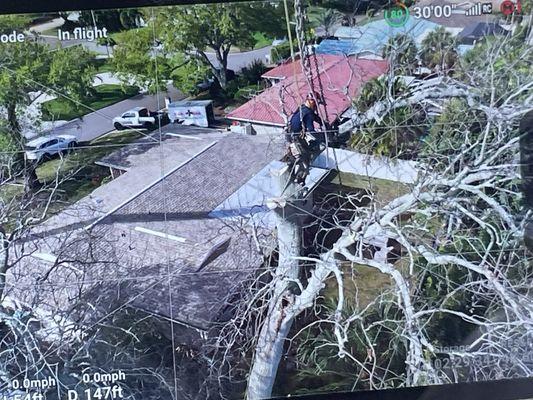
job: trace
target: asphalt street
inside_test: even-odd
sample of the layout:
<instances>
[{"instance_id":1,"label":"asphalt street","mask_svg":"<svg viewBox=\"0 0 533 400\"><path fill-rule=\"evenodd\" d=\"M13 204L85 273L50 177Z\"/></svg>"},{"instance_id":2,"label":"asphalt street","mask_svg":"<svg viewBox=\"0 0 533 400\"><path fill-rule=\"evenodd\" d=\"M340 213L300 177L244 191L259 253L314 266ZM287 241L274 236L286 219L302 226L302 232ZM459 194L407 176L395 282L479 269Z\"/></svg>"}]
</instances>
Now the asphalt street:
<instances>
[{"instance_id":1,"label":"asphalt street","mask_svg":"<svg viewBox=\"0 0 533 400\"><path fill-rule=\"evenodd\" d=\"M95 139L113 130L113 118L135 107L146 107L152 110L157 110L163 108L165 103L165 97L170 96L173 101L184 99L184 95L176 89L172 87L168 93L162 93L158 95L139 95L86 115L82 118L71 121L59 127L53 129L53 134L68 134L76 136L79 142L87 142ZM270 54L272 46L268 46L263 48L246 52L230 53L228 57L228 68L237 72L255 60L260 60L266 63L266 56ZM73 40L61 42L61 45L67 47L78 45L82 45L89 50L97 53L103 57L107 57L112 53L112 49L108 49L104 46L100 46L95 42L89 42L85 40ZM52 28L58 28L62 22L58 19L31 29L34 31L39 32ZM41 36L41 39L53 47L57 47L60 43L57 37L51 36ZM208 57L216 66L218 63L214 53L207 53Z\"/></svg>"},{"instance_id":2,"label":"asphalt street","mask_svg":"<svg viewBox=\"0 0 533 400\"><path fill-rule=\"evenodd\" d=\"M228 68L237 72L243 68L247 66L255 60L262 60L266 65L266 55L269 55L271 50L272 46L266 46L266 47L259 49L246 52L230 53L228 56ZM215 65L219 64L216 58L214 53L206 53L211 62Z\"/></svg>"},{"instance_id":3,"label":"asphalt street","mask_svg":"<svg viewBox=\"0 0 533 400\"><path fill-rule=\"evenodd\" d=\"M186 97L175 88L171 87L167 93L163 92L158 95L139 95L104 108L86 115L83 117L69 122L53 130L54 134L67 134L76 136L79 142L87 142L95 139L109 132L114 130L112 119L135 107L146 107L153 111L161 109L165 107L165 97L169 96L174 101L183 99Z\"/></svg>"}]
</instances>

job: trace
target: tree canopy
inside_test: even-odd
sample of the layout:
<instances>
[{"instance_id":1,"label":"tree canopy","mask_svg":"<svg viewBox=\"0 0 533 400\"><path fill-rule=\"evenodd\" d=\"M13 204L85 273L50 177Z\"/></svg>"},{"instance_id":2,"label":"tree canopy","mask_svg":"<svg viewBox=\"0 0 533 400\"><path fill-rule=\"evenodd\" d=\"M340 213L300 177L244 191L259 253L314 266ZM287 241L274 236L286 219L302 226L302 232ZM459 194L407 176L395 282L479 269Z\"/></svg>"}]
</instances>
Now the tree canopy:
<instances>
[{"instance_id":1,"label":"tree canopy","mask_svg":"<svg viewBox=\"0 0 533 400\"><path fill-rule=\"evenodd\" d=\"M458 60L458 53L457 53L455 40L451 33L447 32L444 27L439 27L427 35L422 42L421 52L420 56L423 63L429 68L446 73L453 69Z\"/></svg>"},{"instance_id":2,"label":"tree canopy","mask_svg":"<svg viewBox=\"0 0 533 400\"><path fill-rule=\"evenodd\" d=\"M152 21L148 27L122 32L116 35L116 44L114 48L114 56L111 63L114 69L124 82L131 83L146 89L153 94L159 91L166 91L168 81L172 80L175 87L187 94L193 94L197 92L197 84L201 82L206 78L208 68L196 58L189 57L180 52L168 52L165 47L158 46L154 39Z\"/></svg>"},{"instance_id":3,"label":"tree canopy","mask_svg":"<svg viewBox=\"0 0 533 400\"><path fill-rule=\"evenodd\" d=\"M389 39L389 40L382 50L382 54L383 58L388 59L392 68L394 68L399 73L412 73L416 69L418 61L417 57L418 51L416 44L411 36L404 34L399 34Z\"/></svg>"},{"instance_id":4,"label":"tree canopy","mask_svg":"<svg viewBox=\"0 0 533 400\"><path fill-rule=\"evenodd\" d=\"M76 46L52 52L48 46L33 42L11 44L0 48L0 103L7 111L9 130L17 139L21 133L16 111L18 106L27 106L31 103L30 92L43 92L61 96L65 96L75 101L81 101L90 93L94 68L91 63L93 57L91 53L81 47Z\"/></svg>"},{"instance_id":5,"label":"tree canopy","mask_svg":"<svg viewBox=\"0 0 533 400\"><path fill-rule=\"evenodd\" d=\"M253 32L261 32L276 36L282 34L284 23L282 9L266 3L249 3L245 4L222 4L200 5L186 7L173 7L159 11L156 16L157 26L161 26L161 36L165 49L172 53L178 52L196 58L209 67L223 88L227 86L228 55L233 48L248 49L252 48L255 42ZM214 54L214 60L208 56L209 52Z\"/></svg>"},{"instance_id":6,"label":"tree canopy","mask_svg":"<svg viewBox=\"0 0 533 400\"><path fill-rule=\"evenodd\" d=\"M6 150L12 149L14 145L21 151L24 147L26 140L23 136L20 121L19 112L32 104L36 93L47 93L57 97L64 97L75 103L81 103L91 92L94 69L91 62L94 56L82 47L75 46L51 52L49 46L35 42L12 43L11 45L0 47L0 106L6 111L6 121L3 134L9 137L2 144L10 143ZM38 186L38 182L34 166L29 166L21 162L22 152L12 153L12 158L9 163L12 174L22 173L27 183L26 188L27 192Z\"/></svg>"}]
</instances>

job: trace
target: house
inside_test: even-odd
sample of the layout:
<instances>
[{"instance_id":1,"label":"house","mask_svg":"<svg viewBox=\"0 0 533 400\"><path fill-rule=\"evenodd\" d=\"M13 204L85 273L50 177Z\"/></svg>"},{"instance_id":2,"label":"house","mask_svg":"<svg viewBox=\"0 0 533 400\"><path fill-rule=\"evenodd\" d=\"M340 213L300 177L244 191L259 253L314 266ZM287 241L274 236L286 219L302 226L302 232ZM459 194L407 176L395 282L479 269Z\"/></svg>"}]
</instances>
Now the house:
<instances>
[{"instance_id":1,"label":"house","mask_svg":"<svg viewBox=\"0 0 533 400\"><path fill-rule=\"evenodd\" d=\"M310 91L310 86L298 59L295 63L289 62L281 65L267 72L263 77L271 81L273 85L246 103L227 115L228 119L252 126L254 133L261 134L281 132L292 114L304 101ZM388 65L386 61L335 55L312 55L310 61L311 65L315 70L312 81L312 87L315 91L320 92L319 87L323 88L322 92L326 105L319 105L319 111L321 115L329 117L329 123L338 122L342 115L351 105L353 98L357 96L366 82L381 75L387 71Z\"/></svg>"},{"instance_id":2,"label":"house","mask_svg":"<svg viewBox=\"0 0 533 400\"><path fill-rule=\"evenodd\" d=\"M273 172L287 167L280 161L285 149L283 136L224 134L215 130L170 125L164 128L155 144L155 133L116 151L101 162L123 172L117 178L46 222L23 241L16 255L18 262L8 273L5 295L19 304L38 305L41 315L51 315L63 324L73 320L87 327L113 317L120 309L135 313L135 318L147 318L162 334L175 339L178 345L196 348L232 315L232 304L264 267L264 251L275 250L275 218L266 201L281 196L282 189L271 176ZM304 215L312 215L317 193L331 193L331 187L337 191L366 190L333 183L338 173L410 184L416 180L416 165L404 161L390 166L383 158L371 157L348 151L327 149L314 161L307 180L308 194L298 203ZM368 243L379 249L375 257L386 257L388 239L379 237Z\"/></svg>"},{"instance_id":3,"label":"house","mask_svg":"<svg viewBox=\"0 0 533 400\"><path fill-rule=\"evenodd\" d=\"M63 315L89 326L123 307L150 317L163 334L171 335L181 344L194 347L199 344L228 313L233 299L263 266L263 257L257 245L271 239L275 221L265 204L268 199L281 195L281 189L272 184L270 172L285 166L279 161L285 152L284 139L280 137L226 134L213 130L203 129L196 135L185 134L193 128L169 125L156 146L147 137L108 156L103 163L122 171L120 176L91 196L100 198L106 211L89 212L92 199L83 199L55 217L26 239L21 260L9 271L7 295L24 304L40 304L50 312ZM309 184L311 191L329 171L322 169L312 169ZM145 166L158 155L159 163L152 167ZM172 156L179 148L186 156ZM310 208L310 200L304 200L302 207ZM133 195L129 189L128 185L135 186ZM120 198L113 204L113 196Z\"/></svg>"},{"instance_id":4,"label":"house","mask_svg":"<svg viewBox=\"0 0 533 400\"><path fill-rule=\"evenodd\" d=\"M460 32L458 36L458 40L464 45L472 45L488 36L502 36L509 35L511 31L508 31L496 23L490 22L476 22L468 25Z\"/></svg>"}]
</instances>

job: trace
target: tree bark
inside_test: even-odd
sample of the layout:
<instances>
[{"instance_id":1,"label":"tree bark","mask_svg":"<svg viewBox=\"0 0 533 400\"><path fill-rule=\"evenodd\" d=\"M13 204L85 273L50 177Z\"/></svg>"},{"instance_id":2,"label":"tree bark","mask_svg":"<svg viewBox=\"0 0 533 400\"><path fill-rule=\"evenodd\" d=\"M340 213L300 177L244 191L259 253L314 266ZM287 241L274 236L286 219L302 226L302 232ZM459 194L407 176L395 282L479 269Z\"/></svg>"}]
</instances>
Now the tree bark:
<instances>
[{"instance_id":1,"label":"tree bark","mask_svg":"<svg viewBox=\"0 0 533 400\"><path fill-rule=\"evenodd\" d=\"M36 172L36 164L32 162L32 163L24 165L24 180L25 194L28 196L33 196L34 193L42 187Z\"/></svg>"},{"instance_id":2,"label":"tree bark","mask_svg":"<svg viewBox=\"0 0 533 400\"><path fill-rule=\"evenodd\" d=\"M10 132L19 143L22 148L22 144L21 139L22 141L20 125L16 113L16 103L8 103L6 109L7 107L7 119L9 130Z\"/></svg>"},{"instance_id":3,"label":"tree bark","mask_svg":"<svg viewBox=\"0 0 533 400\"><path fill-rule=\"evenodd\" d=\"M199 60L207 65L211 68L211 71L223 90L227 87L227 56L224 63L220 54L220 51L215 50L216 54L216 57L219 62L220 68L219 68L210 61L206 53L202 51L197 51L196 56Z\"/></svg>"},{"instance_id":4,"label":"tree bark","mask_svg":"<svg viewBox=\"0 0 533 400\"><path fill-rule=\"evenodd\" d=\"M9 130L12 137L16 140L21 151L20 155L16 156L15 164L22 165L21 171L23 175L25 187L25 193L30 195L42 187L37 176L36 171L37 164L34 162L29 162L23 159L25 140L27 140L23 137L16 113L16 104L11 103L7 105L7 117Z\"/></svg>"},{"instance_id":5,"label":"tree bark","mask_svg":"<svg viewBox=\"0 0 533 400\"><path fill-rule=\"evenodd\" d=\"M225 56L225 51L220 48L214 50L215 51L216 57L220 67L221 68L217 69L217 74L218 72L217 78L219 81L220 85L222 89L226 89L227 85L227 56Z\"/></svg>"},{"instance_id":6,"label":"tree bark","mask_svg":"<svg viewBox=\"0 0 533 400\"><path fill-rule=\"evenodd\" d=\"M267 315L260 332L252 367L248 381L247 400L257 400L271 397L272 391L280 361L283 354L284 344L296 315L290 310L294 302L294 294L291 287L298 278L300 270L298 257L301 249L301 238L300 217L296 209L288 202L274 210L277 216L277 229L279 252L279 261L276 269L273 283L274 287L270 301ZM280 193L288 177L287 168L283 168L286 173L279 176Z\"/></svg>"},{"instance_id":7,"label":"tree bark","mask_svg":"<svg viewBox=\"0 0 533 400\"><path fill-rule=\"evenodd\" d=\"M9 245L4 227L0 226L0 301L3 297L4 289L5 288L6 276L8 268L9 258Z\"/></svg>"}]
</instances>

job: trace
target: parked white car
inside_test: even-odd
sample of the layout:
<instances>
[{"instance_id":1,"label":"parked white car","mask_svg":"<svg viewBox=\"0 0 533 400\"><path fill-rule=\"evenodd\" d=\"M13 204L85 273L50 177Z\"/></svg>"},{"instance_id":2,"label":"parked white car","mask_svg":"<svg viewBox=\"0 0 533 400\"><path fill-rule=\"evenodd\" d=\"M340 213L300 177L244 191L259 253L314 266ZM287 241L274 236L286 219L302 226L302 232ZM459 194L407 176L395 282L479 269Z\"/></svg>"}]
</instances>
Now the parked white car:
<instances>
[{"instance_id":1,"label":"parked white car","mask_svg":"<svg viewBox=\"0 0 533 400\"><path fill-rule=\"evenodd\" d=\"M77 137L70 135L58 135L54 136L49 136L37 138L27 143L25 147L26 149L25 153L27 161L28 160L39 162L49 159L55 155L63 153L73 149L77 144Z\"/></svg>"}]
</instances>

